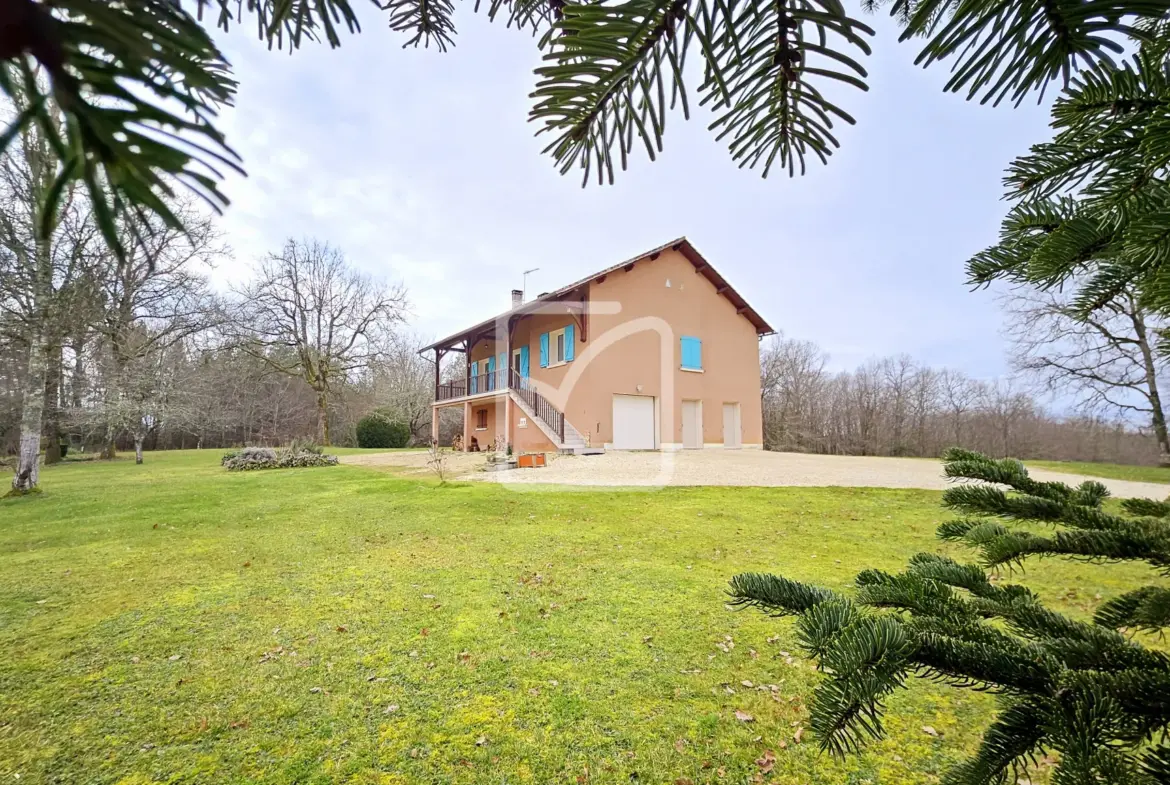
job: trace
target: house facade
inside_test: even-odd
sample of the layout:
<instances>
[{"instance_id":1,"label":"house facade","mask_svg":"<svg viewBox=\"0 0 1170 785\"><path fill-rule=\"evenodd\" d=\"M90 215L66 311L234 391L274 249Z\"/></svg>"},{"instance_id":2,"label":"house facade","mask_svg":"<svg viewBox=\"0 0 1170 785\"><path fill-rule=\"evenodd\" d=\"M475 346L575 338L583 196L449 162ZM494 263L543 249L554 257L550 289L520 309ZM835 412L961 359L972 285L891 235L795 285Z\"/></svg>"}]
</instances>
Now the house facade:
<instances>
[{"instance_id":1,"label":"house facade","mask_svg":"<svg viewBox=\"0 0 1170 785\"><path fill-rule=\"evenodd\" d=\"M437 438L440 409L461 406L464 411L463 449L511 445L516 452L547 451L581 452L602 449L659 450L717 448L760 448L763 443L758 339L774 331L684 237L525 303L515 290L511 310L426 346L436 365L433 437ZM453 353L462 358L445 380L439 373L444 359Z\"/></svg>"}]
</instances>

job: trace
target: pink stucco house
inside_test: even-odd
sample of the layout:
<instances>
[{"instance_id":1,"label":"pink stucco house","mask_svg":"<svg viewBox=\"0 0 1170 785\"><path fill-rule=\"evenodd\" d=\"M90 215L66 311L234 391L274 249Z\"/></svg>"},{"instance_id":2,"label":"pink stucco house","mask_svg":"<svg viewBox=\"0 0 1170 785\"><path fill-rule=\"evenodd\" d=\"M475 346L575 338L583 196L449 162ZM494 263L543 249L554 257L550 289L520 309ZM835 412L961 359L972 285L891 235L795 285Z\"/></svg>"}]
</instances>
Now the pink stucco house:
<instances>
[{"instance_id":1,"label":"pink stucco house","mask_svg":"<svg viewBox=\"0 0 1170 785\"><path fill-rule=\"evenodd\" d=\"M682 237L524 303L520 291L513 291L511 309L459 331L422 349L436 361L433 437L437 439L439 411L447 406L464 408L464 448L474 439L485 450L500 440L518 452L614 449L656 450L718 448L758 448L762 447L759 340L774 330L686 239ZM459 371L443 380L438 369L451 352L462 356Z\"/></svg>"}]
</instances>

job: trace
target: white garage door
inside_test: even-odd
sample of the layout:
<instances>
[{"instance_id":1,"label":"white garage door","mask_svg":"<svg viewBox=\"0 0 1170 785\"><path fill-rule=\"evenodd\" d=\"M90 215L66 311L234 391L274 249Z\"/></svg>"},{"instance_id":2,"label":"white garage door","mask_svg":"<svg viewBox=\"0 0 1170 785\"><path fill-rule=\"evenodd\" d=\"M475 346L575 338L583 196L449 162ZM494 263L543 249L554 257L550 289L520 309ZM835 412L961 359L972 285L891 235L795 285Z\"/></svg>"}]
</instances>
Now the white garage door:
<instances>
[{"instance_id":1,"label":"white garage door","mask_svg":"<svg viewBox=\"0 0 1170 785\"><path fill-rule=\"evenodd\" d=\"M655 450L654 398L650 396L613 395L613 449L648 450Z\"/></svg>"}]
</instances>

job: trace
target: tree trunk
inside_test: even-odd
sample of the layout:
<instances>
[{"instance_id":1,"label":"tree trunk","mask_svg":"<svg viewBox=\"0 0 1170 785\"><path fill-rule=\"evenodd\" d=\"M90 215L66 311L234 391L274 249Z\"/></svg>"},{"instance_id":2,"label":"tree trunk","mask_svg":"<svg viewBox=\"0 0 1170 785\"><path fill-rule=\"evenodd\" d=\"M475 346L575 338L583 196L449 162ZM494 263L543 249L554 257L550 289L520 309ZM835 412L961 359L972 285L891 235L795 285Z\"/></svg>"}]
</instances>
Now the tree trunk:
<instances>
[{"instance_id":1,"label":"tree trunk","mask_svg":"<svg viewBox=\"0 0 1170 785\"><path fill-rule=\"evenodd\" d=\"M12 490L16 493L28 493L37 490L39 474L39 457L46 382L46 349L43 334L34 330L30 342L28 368L23 393L19 461L12 483Z\"/></svg>"},{"instance_id":2,"label":"tree trunk","mask_svg":"<svg viewBox=\"0 0 1170 785\"><path fill-rule=\"evenodd\" d=\"M1170 465L1170 438L1158 388L1156 373L1156 364L1149 343L1144 318L1140 313L1134 312L1133 321L1143 362L1147 388L1147 397L1150 403L1152 424L1160 452L1159 464L1163 466Z\"/></svg>"},{"instance_id":3,"label":"tree trunk","mask_svg":"<svg viewBox=\"0 0 1170 785\"><path fill-rule=\"evenodd\" d=\"M43 417L44 423L45 455L44 464L49 465L61 462L60 397L61 365L61 345L56 345L49 348L46 354L46 370L45 399Z\"/></svg>"},{"instance_id":4,"label":"tree trunk","mask_svg":"<svg viewBox=\"0 0 1170 785\"><path fill-rule=\"evenodd\" d=\"M321 446L330 446L330 437L327 404L327 392L323 391L318 391L317 400L317 420L318 440Z\"/></svg>"},{"instance_id":5,"label":"tree trunk","mask_svg":"<svg viewBox=\"0 0 1170 785\"><path fill-rule=\"evenodd\" d=\"M134 436L135 458L135 464L140 466L143 462L143 452L144 434L135 432Z\"/></svg>"}]
</instances>

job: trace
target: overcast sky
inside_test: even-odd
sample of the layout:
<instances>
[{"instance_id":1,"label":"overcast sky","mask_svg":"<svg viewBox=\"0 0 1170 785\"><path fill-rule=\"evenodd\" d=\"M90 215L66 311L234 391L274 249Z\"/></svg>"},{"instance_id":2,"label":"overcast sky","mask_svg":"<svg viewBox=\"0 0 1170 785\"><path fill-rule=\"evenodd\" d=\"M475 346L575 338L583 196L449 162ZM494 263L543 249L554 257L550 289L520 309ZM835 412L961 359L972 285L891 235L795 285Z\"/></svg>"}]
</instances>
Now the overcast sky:
<instances>
[{"instance_id":1,"label":"overcast sky","mask_svg":"<svg viewBox=\"0 0 1170 785\"><path fill-rule=\"evenodd\" d=\"M223 117L229 141L244 158L249 178L232 178L225 189L233 202L222 224L236 260L222 269L224 278L238 277L252 260L292 236L316 236L339 246L358 267L407 284L416 331L436 338L505 309L526 268L541 268L529 280L529 293L547 291L684 234L772 325L790 336L813 340L831 354L833 367L850 367L870 357L905 352L922 361L990 378L1006 371L999 312L992 295L964 287L963 261L993 241L1003 212L1001 175L1011 158L1047 136L1047 113L1035 104L993 110L940 91L947 69L916 69L912 44L901 44L885 16L871 20L878 29L874 55L866 60L872 90L844 95L858 125L840 129L842 150L802 178L740 170L706 129L707 113L669 117L663 155L654 164L639 156L613 186L581 188L579 175L559 176L526 118L538 55L531 39L460 8L456 47L446 53L405 48L377 14L363 13L363 33L345 39L340 49L312 45L292 55L270 51L242 31L221 37L241 84L236 108Z\"/></svg>"}]
</instances>

